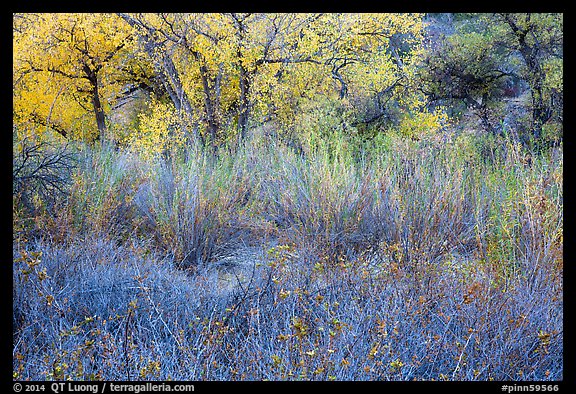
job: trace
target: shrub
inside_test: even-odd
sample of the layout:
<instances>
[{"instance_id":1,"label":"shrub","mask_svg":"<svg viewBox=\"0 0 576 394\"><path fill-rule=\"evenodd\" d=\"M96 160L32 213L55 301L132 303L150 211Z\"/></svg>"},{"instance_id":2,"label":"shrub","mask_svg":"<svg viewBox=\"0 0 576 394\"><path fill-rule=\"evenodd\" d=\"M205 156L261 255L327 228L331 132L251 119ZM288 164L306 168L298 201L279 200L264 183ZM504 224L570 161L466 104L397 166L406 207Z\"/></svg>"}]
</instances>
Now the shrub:
<instances>
[{"instance_id":1,"label":"shrub","mask_svg":"<svg viewBox=\"0 0 576 394\"><path fill-rule=\"evenodd\" d=\"M13 195L18 197L18 202L31 213L42 207L50 210L62 198L67 195L72 172L76 164L76 155L68 145L58 146L44 141L36 142L27 137L17 142L14 150L12 175L13 183Z\"/></svg>"},{"instance_id":2,"label":"shrub","mask_svg":"<svg viewBox=\"0 0 576 394\"><path fill-rule=\"evenodd\" d=\"M300 154L282 142L260 135L248 140L233 153L221 150L217 156L193 149L181 156L149 158L130 151L88 150L74 176L70 197L58 210L73 213L65 243L46 236L15 243L13 279L14 375L16 379L274 380L562 380L563 252L563 208L561 147L525 160L526 150L509 140L487 160L475 149L472 137L443 145L435 140L407 141L388 135L386 147L355 156L347 146L329 152L321 147Z\"/></svg>"}]
</instances>

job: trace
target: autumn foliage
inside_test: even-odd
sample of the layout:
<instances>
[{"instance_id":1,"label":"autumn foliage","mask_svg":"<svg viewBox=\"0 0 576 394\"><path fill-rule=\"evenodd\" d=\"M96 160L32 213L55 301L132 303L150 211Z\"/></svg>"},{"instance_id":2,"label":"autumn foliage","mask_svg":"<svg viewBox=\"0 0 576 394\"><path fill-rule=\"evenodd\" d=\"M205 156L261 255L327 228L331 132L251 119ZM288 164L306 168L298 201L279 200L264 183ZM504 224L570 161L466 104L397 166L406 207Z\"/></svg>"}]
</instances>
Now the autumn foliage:
<instances>
[{"instance_id":1,"label":"autumn foliage","mask_svg":"<svg viewBox=\"0 0 576 394\"><path fill-rule=\"evenodd\" d=\"M487 14L127 14L13 14L13 376L15 380L383 380L555 381L563 379L563 151L562 140L561 15ZM534 48L533 58L523 57L524 48Z\"/></svg>"}]
</instances>

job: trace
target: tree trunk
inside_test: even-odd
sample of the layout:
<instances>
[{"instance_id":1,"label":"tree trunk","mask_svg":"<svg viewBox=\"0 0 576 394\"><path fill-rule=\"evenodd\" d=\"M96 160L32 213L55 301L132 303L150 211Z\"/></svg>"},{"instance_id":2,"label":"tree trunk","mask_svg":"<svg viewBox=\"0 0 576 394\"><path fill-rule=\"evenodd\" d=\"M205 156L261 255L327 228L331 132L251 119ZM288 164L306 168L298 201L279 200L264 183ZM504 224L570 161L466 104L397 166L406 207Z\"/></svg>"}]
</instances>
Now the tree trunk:
<instances>
[{"instance_id":1,"label":"tree trunk","mask_svg":"<svg viewBox=\"0 0 576 394\"><path fill-rule=\"evenodd\" d=\"M505 14L504 18L512 30L517 40L519 47L519 51L525 62L528 72L528 76L527 81L530 89L532 100L532 135L537 141L541 138L543 125L547 122L551 115L551 108L544 103L543 90L543 85L545 73L538 58L538 53L540 49L538 41L531 45L527 42L526 38L531 31L530 27L521 29L509 14Z\"/></svg>"},{"instance_id":2,"label":"tree trunk","mask_svg":"<svg viewBox=\"0 0 576 394\"><path fill-rule=\"evenodd\" d=\"M92 95L92 100L98 131L98 136L96 137L96 141L103 141L107 138L105 137L106 129L105 115L101 103L98 89L97 78L93 86Z\"/></svg>"},{"instance_id":3,"label":"tree trunk","mask_svg":"<svg viewBox=\"0 0 576 394\"><path fill-rule=\"evenodd\" d=\"M240 90L238 124L238 128L240 133L241 141L244 141L246 137L247 131L249 112L249 92L250 86L249 81L249 77L248 73L240 63L240 80L239 78Z\"/></svg>"},{"instance_id":4,"label":"tree trunk","mask_svg":"<svg viewBox=\"0 0 576 394\"><path fill-rule=\"evenodd\" d=\"M250 79L251 75L244 65L243 62L244 57L242 51L244 44L246 33L246 26L244 23L244 19L233 13L232 16L236 30L236 36L238 41L238 45L236 48L236 53L238 60L239 82L240 93L239 97L238 120L239 141L241 142L245 140L246 136L249 116L249 101Z\"/></svg>"},{"instance_id":5,"label":"tree trunk","mask_svg":"<svg viewBox=\"0 0 576 394\"><path fill-rule=\"evenodd\" d=\"M183 111L189 120L193 117L193 109L181 82L179 76L178 72L166 48L159 42L155 38L155 30L141 21L123 13L118 13L117 14L133 27L141 28L141 36L144 40L144 48L148 55L154 62L154 67L163 82L168 93L178 112ZM204 143L202 136L198 133L197 129L192 127L191 135L193 140L198 141L203 147ZM186 131L193 125L184 125ZM162 53L160 60L157 53Z\"/></svg>"},{"instance_id":6,"label":"tree trunk","mask_svg":"<svg viewBox=\"0 0 576 394\"><path fill-rule=\"evenodd\" d=\"M545 104L542 89L543 78L540 76L534 78L534 80L531 84L532 101L533 135L536 140L540 139L542 135L542 128L544 124L548 121L551 115L551 109Z\"/></svg>"},{"instance_id":7,"label":"tree trunk","mask_svg":"<svg viewBox=\"0 0 576 394\"><path fill-rule=\"evenodd\" d=\"M164 53L162 61L164 73L169 79L175 97L171 97L178 111L183 111L186 115L188 119L191 119L194 111L182 84L177 70L172 60L168 54ZM200 134L193 130L191 134L193 139L203 145L204 145L204 141ZM186 129L192 125L187 125Z\"/></svg>"},{"instance_id":8,"label":"tree trunk","mask_svg":"<svg viewBox=\"0 0 576 394\"><path fill-rule=\"evenodd\" d=\"M542 134L542 126L548 119L547 115L549 111L545 103L544 103L542 87L545 76L541 67L535 54L535 50L527 45L527 44L523 37L520 41L521 46L520 51L528 69L528 83L530 90L532 101L532 134L535 139L539 140Z\"/></svg>"},{"instance_id":9,"label":"tree trunk","mask_svg":"<svg viewBox=\"0 0 576 394\"><path fill-rule=\"evenodd\" d=\"M216 149L217 143L217 134L220 127L217 112L215 97L213 97L213 93L210 85L209 72L206 66L203 63L199 68L201 78L203 87L205 108L206 113L207 131L210 139L210 143L214 150ZM201 61L199 57L197 61Z\"/></svg>"},{"instance_id":10,"label":"tree trunk","mask_svg":"<svg viewBox=\"0 0 576 394\"><path fill-rule=\"evenodd\" d=\"M87 64L83 64L83 70L85 74L86 78L90 83L91 87L90 91L92 104L98 131L98 133L94 141L105 141L106 124L104 111L100 100L98 86L98 75L97 71L90 68Z\"/></svg>"}]
</instances>

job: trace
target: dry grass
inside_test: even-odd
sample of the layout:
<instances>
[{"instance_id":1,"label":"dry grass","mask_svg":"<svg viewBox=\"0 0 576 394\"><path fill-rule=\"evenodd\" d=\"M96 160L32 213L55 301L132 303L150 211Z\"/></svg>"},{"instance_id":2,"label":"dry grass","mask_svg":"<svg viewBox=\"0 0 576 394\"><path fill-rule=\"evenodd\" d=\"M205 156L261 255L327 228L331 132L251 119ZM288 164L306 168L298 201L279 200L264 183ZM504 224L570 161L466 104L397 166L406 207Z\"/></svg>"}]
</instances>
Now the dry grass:
<instances>
[{"instance_id":1,"label":"dry grass","mask_svg":"<svg viewBox=\"0 0 576 394\"><path fill-rule=\"evenodd\" d=\"M465 139L448 146L392 140L385 151L359 161L345 149L336 152L318 151L300 155L279 141L260 137L235 153L213 157L190 151L187 159L147 161L131 153L88 152L74 177L70 197L50 218L36 218L41 236L14 243L14 331L13 364L15 379L276 380L557 380L563 379L563 306L562 151L533 157L528 165L520 148L507 140L487 160ZM224 292L213 269L228 261L227 276L238 284ZM232 255L248 248L255 254L243 259L242 270L235 270Z\"/></svg>"}]
</instances>

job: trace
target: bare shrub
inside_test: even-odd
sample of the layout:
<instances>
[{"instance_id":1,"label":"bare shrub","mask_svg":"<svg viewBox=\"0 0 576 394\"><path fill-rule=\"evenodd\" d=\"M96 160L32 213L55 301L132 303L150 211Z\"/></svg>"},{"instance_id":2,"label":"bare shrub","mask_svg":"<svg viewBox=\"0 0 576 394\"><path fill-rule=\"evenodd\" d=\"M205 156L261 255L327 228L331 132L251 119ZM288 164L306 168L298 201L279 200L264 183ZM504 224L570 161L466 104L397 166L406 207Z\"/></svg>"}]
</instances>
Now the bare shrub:
<instances>
[{"instance_id":1,"label":"bare shrub","mask_svg":"<svg viewBox=\"0 0 576 394\"><path fill-rule=\"evenodd\" d=\"M13 158L13 193L21 196L21 201L27 208L32 209L34 196L39 196L49 207L53 205L57 199L67 194L72 172L75 167L77 159L75 154L68 145L57 146L47 142L33 142L28 138L24 138L16 146Z\"/></svg>"}]
</instances>

